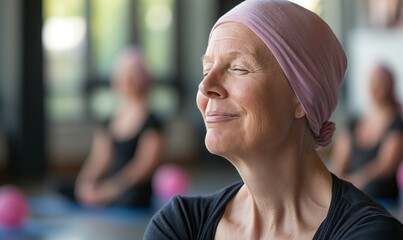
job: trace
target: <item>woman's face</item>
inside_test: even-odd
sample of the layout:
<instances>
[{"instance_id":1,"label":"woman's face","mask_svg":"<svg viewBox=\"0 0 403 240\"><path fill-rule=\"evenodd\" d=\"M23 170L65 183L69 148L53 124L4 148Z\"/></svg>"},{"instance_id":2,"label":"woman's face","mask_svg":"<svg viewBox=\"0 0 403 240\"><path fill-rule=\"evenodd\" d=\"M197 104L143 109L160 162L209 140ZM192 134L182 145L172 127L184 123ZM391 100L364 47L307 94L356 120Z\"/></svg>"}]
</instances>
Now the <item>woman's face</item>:
<instances>
[{"instance_id":1,"label":"woman's face","mask_svg":"<svg viewBox=\"0 0 403 240\"><path fill-rule=\"evenodd\" d=\"M372 98L375 103L383 105L388 104L393 95L392 79L391 81L388 76L383 70L379 69L375 69L370 78L370 86Z\"/></svg>"},{"instance_id":2,"label":"woman's face","mask_svg":"<svg viewBox=\"0 0 403 240\"><path fill-rule=\"evenodd\" d=\"M122 96L129 97L138 95L138 91L140 88L140 82L136 73L135 67L133 63L132 64L132 60L127 57L125 58L120 60L117 66L115 71L114 82L113 82L115 90L119 93L118 94Z\"/></svg>"},{"instance_id":3,"label":"woman's face","mask_svg":"<svg viewBox=\"0 0 403 240\"><path fill-rule=\"evenodd\" d=\"M284 140L290 133L290 127L295 118L297 101L295 95L277 62L264 43L247 27L238 23L224 23L214 30L205 54L202 59L203 63L203 79L200 84L197 96L197 105L202 114L207 130L205 141L206 145L210 152L226 157L238 156L258 151L264 151L270 148L276 149L280 144L284 144Z\"/></svg>"}]
</instances>

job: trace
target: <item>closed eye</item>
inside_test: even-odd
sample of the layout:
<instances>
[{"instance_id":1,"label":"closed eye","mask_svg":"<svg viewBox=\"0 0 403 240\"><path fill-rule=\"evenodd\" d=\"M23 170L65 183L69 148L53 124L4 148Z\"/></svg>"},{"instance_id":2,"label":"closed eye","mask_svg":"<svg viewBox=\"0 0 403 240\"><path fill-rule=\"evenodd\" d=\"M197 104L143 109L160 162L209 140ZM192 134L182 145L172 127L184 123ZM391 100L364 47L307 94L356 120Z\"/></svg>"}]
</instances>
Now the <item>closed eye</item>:
<instances>
[{"instance_id":1,"label":"closed eye","mask_svg":"<svg viewBox=\"0 0 403 240\"><path fill-rule=\"evenodd\" d=\"M208 74L210 70L208 69L206 70L204 70L203 73L203 78L205 78Z\"/></svg>"},{"instance_id":2,"label":"closed eye","mask_svg":"<svg viewBox=\"0 0 403 240\"><path fill-rule=\"evenodd\" d=\"M232 68L231 67L230 71L235 72L237 74L244 74L248 73L248 70L242 68L236 67Z\"/></svg>"}]
</instances>

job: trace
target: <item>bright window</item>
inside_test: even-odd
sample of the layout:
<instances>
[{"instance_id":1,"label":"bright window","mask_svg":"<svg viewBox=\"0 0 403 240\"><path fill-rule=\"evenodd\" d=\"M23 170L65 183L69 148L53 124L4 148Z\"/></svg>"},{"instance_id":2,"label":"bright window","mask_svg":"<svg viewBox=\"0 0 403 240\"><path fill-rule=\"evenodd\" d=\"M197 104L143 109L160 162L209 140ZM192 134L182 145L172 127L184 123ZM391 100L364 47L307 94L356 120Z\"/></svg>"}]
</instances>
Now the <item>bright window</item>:
<instances>
[{"instance_id":1,"label":"bright window","mask_svg":"<svg viewBox=\"0 0 403 240\"><path fill-rule=\"evenodd\" d=\"M322 11L322 5L321 0L288 0L302 6L318 14L319 15L321 15Z\"/></svg>"},{"instance_id":2,"label":"bright window","mask_svg":"<svg viewBox=\"0 0 403 240\"><path fill-rule=\"evenodd\" d=\"M43 41L45 52L45 73L47 96L46 109L50 119L54 120L63 119L77 119L83 116L84 112L84 105L81 90L83 87L86 69L85 59L86 49L87 27L85 15L85 4L84 0L45 0L44 8L45 17L43 29Z\"/></svg>"},{"instance_id":3,"label":"bright window","mask_svg":"<svg viewBox=\"0 0 403 240\"><path fill-rule=\"evenodd\" d=\"M176 74L175 45L174 37L175 32L174 5L174 0L140 0L136 1L126 0L44 0L44 17L43 40L45 52L45 60L47 96L46 100L48 117L49 121L81 121L87 119L102 119L111 115L114 107L114 97L109 84L111 80L115 60L120 50L128 44L132 43L137 45L142 49L149 68L154 78L165 85L157 87L158 96L154 96L152 103L155 109L163 111L168 108L167 104L172 106L178 98L170 85Z\"/></svg>"}]
</instances>

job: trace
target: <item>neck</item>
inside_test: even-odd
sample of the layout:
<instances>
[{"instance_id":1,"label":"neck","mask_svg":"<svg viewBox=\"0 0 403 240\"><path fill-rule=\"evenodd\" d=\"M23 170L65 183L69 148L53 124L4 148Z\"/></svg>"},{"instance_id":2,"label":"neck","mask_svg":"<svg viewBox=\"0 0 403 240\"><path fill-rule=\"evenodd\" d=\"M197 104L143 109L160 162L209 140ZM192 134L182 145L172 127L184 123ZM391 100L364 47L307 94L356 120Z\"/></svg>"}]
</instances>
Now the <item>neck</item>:
<instances>
[{"instance_id":1,"label":"neck","mask_svg":"<svg viewBox=\"0 0 403 240\"><path fill-rule=\"evenodd\" d=\"M382 105L379 104L375 105L363 116L370 121L377 123L377 124L386 122L390 122L392 118L394 118L398 113L397 107L390 105Z\"/></svg>"},{"instance_id":2,"label":"neck","mask_svg":"<svg viewBox=\"0 0 403 240\"><path fill-rule=\"evenodd\" d=\"M297 149L288 149L277 154L267 155L266 159L248 159L248 161L236 161L243 164L234 164L238 170L245 184L240 190L234 201L235 206L243 206L245 211L242 215L252 217L246 221L250 224L251 231L260 236L275 233L278 238L281 234L288 233L302 233L307 231L311 233L317 229L326 216L331 201L332 181L331 176L314 149L308 152L304 151L305 147L301 147ZM253 215L250 214L250 209L253 209ZM264 229L265 233L259 231Z\"/></svg>"},{"instance_id":3,"label":"neck","mask_svg":"<svg viewBox=\"0 0 403 240\"><path fill-rule=\"evenodd\" d=\"M275 209L283 209L279 206L287 204L297 204L296 199L302 200L307 197L309 198L314 197L320 198L322 194L315 193L320 185L331 186L331 177L325 166L320 161L319 156L307 156L307 158L272 159L277 162L268 167L256 165L254 166L248 166L241 170L240 173L248 190L248 194L252 196L255 203L260 210L270 209L271 213Z\"/></svg>"},{"instance_id":4,"label":"neck","mask_svg":"<svg viewBox=\"0 0 403 240\"><path fill-rule=\"evenodd\" d=\"M393 99L389 99L382 102L374 102L372 111L379 113L380 112L386 114L396 114L396 112L400 110L396 103Z\"/></svg>"},{"instance_id":5,"label":"neck","mask_svg":"<svg viewBox=\"0 0 403 240\"><path fill-rule=\"evenodd\" d=\"M145 98L133 96L131 97L120 98L120 105L122 109L138 109L138 110L147 108L147 102Z\"/></svg>"}]
</instances>

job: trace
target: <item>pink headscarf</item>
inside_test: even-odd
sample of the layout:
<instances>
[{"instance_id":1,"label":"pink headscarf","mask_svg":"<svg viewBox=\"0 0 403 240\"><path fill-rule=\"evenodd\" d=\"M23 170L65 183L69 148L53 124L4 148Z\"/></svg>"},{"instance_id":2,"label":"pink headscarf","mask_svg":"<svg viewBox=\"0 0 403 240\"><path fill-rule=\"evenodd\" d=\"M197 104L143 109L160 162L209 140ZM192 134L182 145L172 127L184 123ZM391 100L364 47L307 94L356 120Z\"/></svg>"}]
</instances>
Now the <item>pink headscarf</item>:
<instances>
[{"instance_id":1,"label":"pink headscarf","mask_svg":"<svg viewBox=\"0 0 403 240\"><path fill-rule=\"evenodd\" d=\"M210 34L220 25L227 22L235 22L243 24L252 30L268 47L278 62L300 102L306 114L309 125L316 138L315 147L324 147L330 143L335 129L335 123L328 121L337 104L339 88L342 83L347 66L347 58L341 45L329 26L316 14L291 2L278 0L246 0L235 7L220 18L213 27Z\"/></svg>"}]
</instances>

